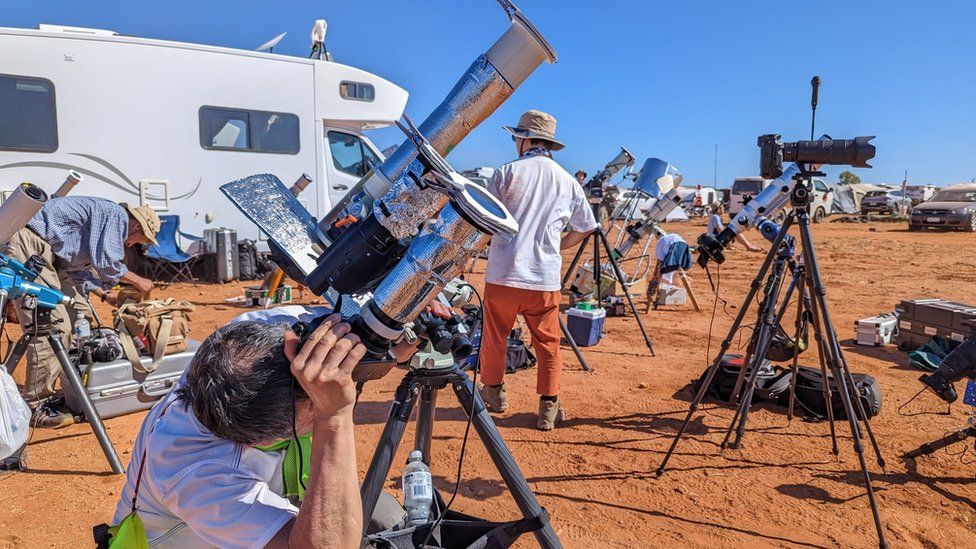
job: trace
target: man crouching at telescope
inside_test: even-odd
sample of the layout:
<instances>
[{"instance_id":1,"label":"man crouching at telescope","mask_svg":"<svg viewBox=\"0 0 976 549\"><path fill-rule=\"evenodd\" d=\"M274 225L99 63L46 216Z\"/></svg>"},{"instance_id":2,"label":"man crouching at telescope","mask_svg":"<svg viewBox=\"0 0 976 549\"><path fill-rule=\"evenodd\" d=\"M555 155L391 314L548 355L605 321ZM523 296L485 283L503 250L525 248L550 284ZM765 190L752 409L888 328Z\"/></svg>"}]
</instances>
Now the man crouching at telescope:
<instances>
[{"instance_id":1,"label":"man crouching at telescope","mask_svg":"<svg viewBox=\"0 0 976 549\"><path fill-rule=\"evenodd\" d=\"M137 438L113 524L144 527L147 542L154 547L358 547L362 539L362 513L357 470L353 415L356 393L351 373L366 351L358 338L336 314L327 317L304 344L290 326L297 321L311 322L327 310L287 307L245 315L212 333L199 347L188 370L172 392L150 411ZM391 495L381 500L371 524L378 531L394 526L406 515ZM409 358L416 347L402 344L391 351L401 363ZM433 314L448 316L435 305ZM267 315L260 323L247 319ZM122 528L113 535L122 538Z\"/></svg>"}]
</instances>

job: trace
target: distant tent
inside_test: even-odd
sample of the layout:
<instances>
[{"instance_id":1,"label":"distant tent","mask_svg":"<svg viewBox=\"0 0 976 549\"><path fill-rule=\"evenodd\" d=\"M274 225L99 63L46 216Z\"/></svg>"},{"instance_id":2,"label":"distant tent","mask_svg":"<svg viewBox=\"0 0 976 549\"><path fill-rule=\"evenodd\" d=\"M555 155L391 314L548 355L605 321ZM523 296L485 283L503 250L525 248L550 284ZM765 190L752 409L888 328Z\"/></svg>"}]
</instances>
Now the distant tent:
<instances>
[{"instance_id":1,"label":"distant tent","mask_svg":"<svg viewBox=\"0 0 976 549\"><path fill-rule=\"evenodd\" d=\"M854 192L850 185L842 185L836 184L832 187L834 191L831 212L832 213L855 214L859 213L859 209L854 197Z\"/></svg>"},{"instance_id":2,"label":"distant tent","mask_svg":"<svg viewBox=\"0 0 976 549\"><path fill-rule=\"evenodd\" d=\"M861 201L866 194L871 191L888 189L890 187L870 184L859 184L845 185L835 184L833 188L835 192L833 201L832 212L837 213L856 214L860 213Z\"/></svg>"}]
</instances>

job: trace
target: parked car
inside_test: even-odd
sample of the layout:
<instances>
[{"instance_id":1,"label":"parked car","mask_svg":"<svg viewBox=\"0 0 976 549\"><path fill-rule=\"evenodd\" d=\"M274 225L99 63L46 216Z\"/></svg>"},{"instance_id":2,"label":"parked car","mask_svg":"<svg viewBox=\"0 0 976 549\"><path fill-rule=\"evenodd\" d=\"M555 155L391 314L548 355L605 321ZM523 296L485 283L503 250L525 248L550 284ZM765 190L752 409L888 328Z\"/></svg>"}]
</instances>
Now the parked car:
<instances>
[{"instance_id":1,"label":"parked car","mask_svg":"<svg viewBox=\"0 0 976 549\"><path fill-rule=\"evenodd\" d=\"M862 198L861 205L861 212L863 216L872 213L906 216L913 206L911 198L906 197L900 190L878 190L869 192Z\"/></svg>"},{"instance_id":2,"label":"parked car","mask_svg":"<svg viewBox=\"0 0 976 549\"><path fill-rule=\"evenodd\" d=\"M962 229L968 232L976 232L976 184L960 184L944 188L936 192L930 200L912 208L909 223L909 230L914 231L931 227Z\"/></svg>"},{"instance_id":3,"label":"parked car","mask_svg":"<svg viewBox=\"0 0 976 549\"><path fill-rule=\"evenodd\" d=\"M759 177L745 177L736 179L733 184L727 209L732 217L741 211L743 205L768 186L773 181ZM833 189L827 186L821 178L814 178L814 200L811 206L812 219L814 223L821 223L832 211L833 197L834 193ZM785 215L779 214L774 219L782 219Z\"/></svg>"}]
</instances>

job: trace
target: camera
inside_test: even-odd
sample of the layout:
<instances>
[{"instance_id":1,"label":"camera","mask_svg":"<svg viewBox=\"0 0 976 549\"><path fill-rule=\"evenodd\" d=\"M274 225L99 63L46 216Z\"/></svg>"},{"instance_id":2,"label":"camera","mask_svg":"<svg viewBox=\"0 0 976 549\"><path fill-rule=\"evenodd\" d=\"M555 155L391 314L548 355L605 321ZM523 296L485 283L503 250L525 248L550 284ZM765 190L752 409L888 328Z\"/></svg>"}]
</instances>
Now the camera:
<instances>
[{"instance_id":1,"label":"camera","mask_svg":"<svg viewBox=\"0 0 976 549\"><path fill-rule=\"evenodd\" d=\"M867 161L875 157L876 149L870 142L876 136L863 136L852 139L836 140L826 136L818 140L806 140L783 143L780 134L768 134L758 137L758 145L761 149L760 160L760 172L763 178L771 179L780 177L783 173L783 161L808 164L848 165L854 167L871 168Z\"/></svg>"},{"instance_id":2,"label":"camera","mask_svg":"<svg viewBox=\"0 0 976 549\"><path fill-rule=\"evenodd\" d=\"M950 404L957 400L958 396L954 383L967 377L976 381L976 335L960 344L945 357L936 371L931 374L923 375L919 378L920 382L942 400Z\"/></svg>"}]
</instances>

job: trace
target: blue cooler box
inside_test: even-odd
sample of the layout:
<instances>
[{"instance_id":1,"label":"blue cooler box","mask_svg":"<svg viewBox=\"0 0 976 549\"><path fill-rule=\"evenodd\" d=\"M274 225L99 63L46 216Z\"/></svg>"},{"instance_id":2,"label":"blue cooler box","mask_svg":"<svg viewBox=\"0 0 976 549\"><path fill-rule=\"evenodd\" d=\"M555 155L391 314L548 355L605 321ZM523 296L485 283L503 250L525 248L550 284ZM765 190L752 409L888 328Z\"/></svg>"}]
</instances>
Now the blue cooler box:
<instances>
[{"instance_id":1,"label":"blue cooler box","mask_svg":"<svg viewBox=\"0 0 976 549\"><path fill-rule=\"evenodd\" d=\"M575 308L571 308L567 310L567 327L570 334L575 342L578 346L592 346L598 344L602 338L606 314L605 310L601 308L587 310Z\"/></svg>"}]
</instances>

